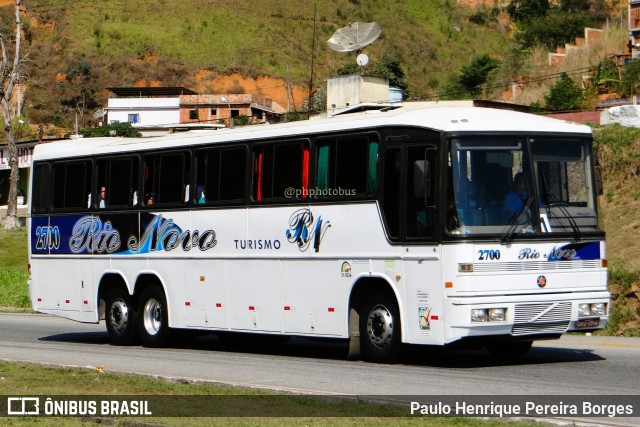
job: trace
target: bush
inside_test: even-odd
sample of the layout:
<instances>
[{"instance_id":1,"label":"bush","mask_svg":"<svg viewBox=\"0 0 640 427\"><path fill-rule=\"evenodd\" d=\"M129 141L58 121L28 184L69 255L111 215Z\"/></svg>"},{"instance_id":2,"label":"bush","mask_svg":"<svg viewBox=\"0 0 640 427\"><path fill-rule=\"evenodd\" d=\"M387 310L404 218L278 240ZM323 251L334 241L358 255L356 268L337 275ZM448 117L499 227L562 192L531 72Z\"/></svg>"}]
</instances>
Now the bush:
<instances>
[{"instance_id":1,"label":"bush","mask_svg":"<svg viewBox=\"0 0 640 427\"><path fill-rule=\"evenodd\" d=\"M551 87L549 93L544 96L545 100L545 108L558 111L576 110L580 109L584 96L582 88L575 83L566 73L562 73L560 80Z\"/></svg>"},{"instance_id":2,"label":"bush","mask_svg":"<svg viewBox=\"0 0 640 427\"><path fill-rule=\"evenodd\" d=\"M131 123L127 122L125 123L117 123L99 127L95 128L85 129L80 130L79 133L85 137L106 137L110 136L131 137L138 137L142 136L140 132L136 129L132 127Z\"/></svg>"}]
</instances>

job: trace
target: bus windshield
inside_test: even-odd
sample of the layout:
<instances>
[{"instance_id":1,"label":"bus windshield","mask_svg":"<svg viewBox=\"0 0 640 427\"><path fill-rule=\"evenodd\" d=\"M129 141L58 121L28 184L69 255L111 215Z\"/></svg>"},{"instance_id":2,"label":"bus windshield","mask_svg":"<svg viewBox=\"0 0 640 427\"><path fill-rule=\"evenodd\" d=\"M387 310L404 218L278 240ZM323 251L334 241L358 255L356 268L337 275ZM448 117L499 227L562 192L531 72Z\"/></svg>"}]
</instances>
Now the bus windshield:
<instances>
[{"instance_id":1,"label":"bus windshield","mask_svg":"<svg viewBox=\"0 0 640 427\"><path fill-rule=\"evenodd\" d=\"M508 137L486 137L480 138L459 138L451 140L451 149L449 155L448 230L452 235L485 234L494 234L506 241L519 234L568 233L578 240L582 233L598 229L593 179L588 141L576 139Z\"/></svg>"}]
</instances>

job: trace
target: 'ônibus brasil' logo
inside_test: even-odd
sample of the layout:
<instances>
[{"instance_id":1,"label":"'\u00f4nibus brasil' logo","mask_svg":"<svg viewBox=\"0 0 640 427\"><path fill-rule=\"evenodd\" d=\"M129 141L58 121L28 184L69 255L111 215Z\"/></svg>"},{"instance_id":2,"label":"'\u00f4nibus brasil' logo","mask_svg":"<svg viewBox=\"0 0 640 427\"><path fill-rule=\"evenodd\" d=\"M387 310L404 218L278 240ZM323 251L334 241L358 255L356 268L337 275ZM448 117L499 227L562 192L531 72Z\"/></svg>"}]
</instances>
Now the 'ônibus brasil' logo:
<instances>
[{"instance_id":1,"label":"'\u00f4nibus brasil' logo","mask_svg":"<svg viewBox=\"0 0 640 427\"><path fill-rule=\"evenodd\" d=\"M312 244L315 252L319 252L320 244L326 230L331 226L329 221L323 222L321 215L315 220L310 209L304 208L296 211L292 214L289 220L289 229L284 232L289 242L297 244L299 250L303 252L307 250Z\"/></svg>"}]
</instances>

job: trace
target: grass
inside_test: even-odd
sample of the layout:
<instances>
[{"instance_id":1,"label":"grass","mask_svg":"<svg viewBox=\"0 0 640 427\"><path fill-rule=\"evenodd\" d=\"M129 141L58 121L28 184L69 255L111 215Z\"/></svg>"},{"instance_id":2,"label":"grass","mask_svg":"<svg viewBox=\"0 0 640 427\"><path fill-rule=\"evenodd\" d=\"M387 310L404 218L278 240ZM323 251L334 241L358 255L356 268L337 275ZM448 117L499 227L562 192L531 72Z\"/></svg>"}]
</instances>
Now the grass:
<instances>
[{"instance_id":1,"label":"grass","mask_svg":"<svg viewBox=\"0 0 640 427\"><path fill-rule=\"evenodd\" d=\"M303 396L198 383L173 382L140 376L125 375L91 369L52 368L35 365L0 362L0 396L39 396L57 398L66 395L95 401L113 395L113 399L148 400L151 409L173 414L182 414L191 411L214 411L222 415L235 414L231 416L210 418L198 417L170 417L118 418L119 425L126 425L127 420L156 425L195 426L216 424L234 426L323 426L327 425L346 426L425 426L425 418L410 416L408 407L379 405L336 398ZM500 420L484 420L465 418L430 417L427 425L439 427L458 425L485 427L498 426L531 426L531 423L519 423ZM9 426L54 425L65 426L87 425L76 418L3 418L2 425ZM104 420L93 419L98 424L109 424ZM160 409L156 402L166 405ZM198 405L207 405L199 410Z\"/></svg>"},{"instance_id":2,"label":"grass","mask_svg":"<svg viewBox=\"0 0 640 427\"><path fill-rule=\"evenodd\" d=\"M10 230L5 230L0 227L0 307L29 308L31 305L28 295L27 277L27 245L26 228L21 228Z\"/></svg>"}]
</instances>

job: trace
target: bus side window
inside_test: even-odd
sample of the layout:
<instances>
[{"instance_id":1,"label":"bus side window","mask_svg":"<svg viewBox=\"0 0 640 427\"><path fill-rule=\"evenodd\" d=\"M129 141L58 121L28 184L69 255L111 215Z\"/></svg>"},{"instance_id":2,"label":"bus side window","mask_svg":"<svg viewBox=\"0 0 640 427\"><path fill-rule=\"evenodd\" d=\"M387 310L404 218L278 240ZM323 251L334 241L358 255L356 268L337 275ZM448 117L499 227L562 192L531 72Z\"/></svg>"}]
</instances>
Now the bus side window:
<instances>
[{"instance_id":1,"label":"bus side window","mask_svg":"<svg viewBox=\"0 0 640 427\"><path fill-rule=\"evenodd\" d=\"M316 186L321 191L315 196L320 198L371 195L376 195L377 189L378 144L376 138L365 135L357 135L333 138L324 138L319 140L317 145Z\"/></svg>"},{"instance_id":2,"label":"bus side window","mask_svg":"<svg viewBox=\"0 0 640 427\"><path fill-rule=\"evenodd\" d=\"M308 194L308 141L295 141L289 142L280 141L266 145L258 146L254 149L253 192L254 201L262 201L268 199L296 199L300 200L306 198Z\"/></svg>"},{"instance_id":3,"label":"bus side window","mask_svg":"<svg viewBox=\"0 0 640 427\"><path fill-rule=\"evenodd\" d=\"M382 202L385 219L390 239L399 239L401 230L401 153L400 148L394 148L386 149L384 156L384 172L383 176L384 182L384 189Z\"/></svg>"},{"instance_id":4,"label":"bus side window","mask_svg":"<svg viewBox=\"0 0 640 427\"><path fill-rule=\"evenodd\" d=\"M132 206L132 200L133 188L137 186L138 170L139 161L137 156L122 157L99 160L96 164L97 185L96 190L96 208L127 208Z\"/></svg>"},{"instance_id":5,"label":"bus side window","mask_svg":"<svg viewBox=\"0 0 640 427\"><path fill-rule=\"evenodd\" d=\"M68 209L87 210L87 196L90 192L91 186L91 163L88 161L77 161L73 162L58 163L53 166L53 205L54 209Z\"/></svg>"},{"instance_id":6,"label":"bus side window","mask_svg":"<svg viewBox=\"0 0 640 427\"><path fill-rule=\"evenodd\" d=\"M33 190L31 194L32 198L32 210L36 213L46 212L49 208L49 204L51 191L51 169L49 164L39 164L34 165L33 180Z\"/></svg>"},{"instance_id":7,"label":"bus side window","mask_svg":"<svg viewBox=\"0 0 640 427\"><path fill-rule=\"evenodd\" d=\"M184 200L185 186L184 177L189 175L189 152L181 152L170 152L146 156L144 163L143 192L145 195L145 205L158 204L184 204Z\"/></svg>"},{"instance_id":8,"label":"bus side window","mask_svg":"<svg viewBox=\"0 0 640 427\"><path fill-rule=\"evenodd\" d=\"M200 204L222 202L242 202L245 198L245 189L247 165L247 148L243 145L239 146L205 149L196 153L196 191L193 197L194 204Z\"/></svg>"}]
</instances>

